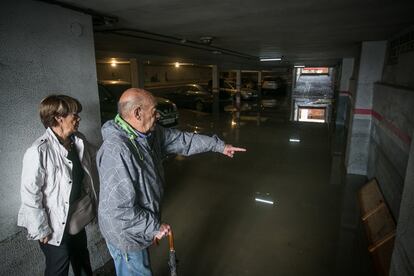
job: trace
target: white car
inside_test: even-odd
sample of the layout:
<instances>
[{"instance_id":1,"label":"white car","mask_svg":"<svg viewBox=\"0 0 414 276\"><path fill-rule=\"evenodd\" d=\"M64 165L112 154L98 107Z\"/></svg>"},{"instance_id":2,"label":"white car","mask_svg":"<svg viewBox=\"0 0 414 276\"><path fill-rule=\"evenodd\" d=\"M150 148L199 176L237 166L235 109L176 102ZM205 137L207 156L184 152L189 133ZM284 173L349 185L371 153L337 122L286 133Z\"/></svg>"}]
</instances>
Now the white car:
<instances>
[{"instance_id":1,"label":"white car","mask_svg":"<svg viewBox=\"0 0 414 276\"><path fill-rule=\"evenodd\" d=\"M265 90L275 90L279 88L279 85L276 78L274 77L264 77L262 81L262 89Z\"/></svg>"}]
</instances>

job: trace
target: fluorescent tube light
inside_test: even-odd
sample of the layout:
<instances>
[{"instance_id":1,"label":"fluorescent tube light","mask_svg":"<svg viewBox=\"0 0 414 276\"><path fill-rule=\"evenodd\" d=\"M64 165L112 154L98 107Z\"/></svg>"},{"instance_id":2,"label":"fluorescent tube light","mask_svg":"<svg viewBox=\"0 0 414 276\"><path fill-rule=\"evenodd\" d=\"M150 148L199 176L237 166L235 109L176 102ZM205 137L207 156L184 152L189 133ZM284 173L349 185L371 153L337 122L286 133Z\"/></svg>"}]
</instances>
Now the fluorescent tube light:
<instances>
[{"instance_id":1,"label":"fluorescent tube light","mask_svg":"<svg viewBox=\"0 0 414 276\"><path fill-rule=\"evenodd\" d=\"M298 68L304 68L306 66L302 65L296 65L293 67Z\"/></svg>"},{"instance_id":2,"label":"fluorescent tube light","mask_svg":"<svg viewBox=\"0 0 414 276\"><path fill-rule=\"evenodd\" d=\"M259 198L255 198L255 201L264 203L273 205L275 203L272 201L266 200Z\"/></svg>"},{"instance_id":3,"label":"fluorescent tube light","mask_svg":"<svg viewBox=\"0 0 414 276\"><path fill-rule=\"evenodd\" d=\"M300 141L300 139L290 138L289 141L292 142L299 143Z\"/></svg>"},{"instance_id":4,"label":"fluorescent tube light","mask_svg":"<svg viewBox=\"0 0 414 276\"><path fill-rule=\"evenodd\" d=\"M267 61L281 61L281 58L260 58L260 61L266 62Z\"/></svg>"}]
</instances>

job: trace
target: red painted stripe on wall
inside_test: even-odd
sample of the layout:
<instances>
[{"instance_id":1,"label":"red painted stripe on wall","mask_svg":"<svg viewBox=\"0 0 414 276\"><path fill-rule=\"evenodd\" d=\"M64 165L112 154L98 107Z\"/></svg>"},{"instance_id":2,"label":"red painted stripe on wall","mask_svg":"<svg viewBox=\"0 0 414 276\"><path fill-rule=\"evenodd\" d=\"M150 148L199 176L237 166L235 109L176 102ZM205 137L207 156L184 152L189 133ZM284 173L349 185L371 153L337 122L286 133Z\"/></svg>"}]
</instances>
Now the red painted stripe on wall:
<instances>
[{"instance_id":1,"label":"red painted stripe on wall","mask_svg":"<svg viewBox=\"0 0 414 276\"><path fill-rule=\"evenodd\" d=\"M354 110L354 114L363 115L369 115L373 117L384 124L387 128L403 141L403 142L409 146L411 145L412 137L411 137L396 126L393 123L386 119L380 114L374 110L370 109L367 109L357 108L355 109Z\"/></svg>"}]
</instances>

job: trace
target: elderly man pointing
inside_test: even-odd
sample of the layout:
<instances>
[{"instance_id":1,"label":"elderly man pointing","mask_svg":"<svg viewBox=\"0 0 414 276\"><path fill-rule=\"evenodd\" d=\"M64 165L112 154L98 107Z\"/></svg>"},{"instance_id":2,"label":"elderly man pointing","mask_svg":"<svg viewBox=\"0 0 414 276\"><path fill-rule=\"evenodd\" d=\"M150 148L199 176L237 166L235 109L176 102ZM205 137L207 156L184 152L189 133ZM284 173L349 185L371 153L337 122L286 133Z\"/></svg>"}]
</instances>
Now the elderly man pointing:
<instances>
[{"instance_id":1,"label":"elderly man pointing","mask_svg":"<svg viewBox=\"0 0 414 276\"><path fill-rule=\"evenodd\" d=\"M245 149L227 145L216 136L211 137L162 127L156 124L157 114L155 98L147 91L135 88L130 88L123 93L118 104L118 114L115 119L107 122L102 126L103 143L97 155L97 162L101 186L100 193L100 202L98 212L100 228L115 264L117 275L152 275L147 248L152 244L155 238L160 239L170 232L170 225L161 222L160 213L160 205L163 194L164 176L162 161L168 154L174 153L188 156L193 154L211 151L218 152L233 158L234 153Z\"/></svg>"}]
</instances>

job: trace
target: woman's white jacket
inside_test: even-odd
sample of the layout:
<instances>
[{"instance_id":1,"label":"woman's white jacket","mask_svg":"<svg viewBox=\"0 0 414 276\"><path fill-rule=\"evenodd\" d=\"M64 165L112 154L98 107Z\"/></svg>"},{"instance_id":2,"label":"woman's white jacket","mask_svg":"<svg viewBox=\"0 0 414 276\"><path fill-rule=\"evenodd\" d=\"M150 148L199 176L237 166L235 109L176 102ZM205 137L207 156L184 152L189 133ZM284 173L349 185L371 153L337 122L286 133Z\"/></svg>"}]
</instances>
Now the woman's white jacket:
<instances>
[{"instance_id":1,"label":"woman's white jacket","mask_svg":"<svg viewBox=\"0 0 414 276\"><path fill-rule=\"evenodd\" d=\"M44 134L34 142L24 155L21 183L21 199L22 203L18 215L18 226L26 227L28 234L28 239L37 240L50 235L48 244L59 246L62 240L67 221L69 210L69 200L72 187L72 163L67 157L68 152L60 143L51 129L49 127ZM77 134L74 134L73 140L85 173L82 185L82 191L89 194L94 201L97 202L96 186L95 180L96 172L95 163L88 151L89 149L85 148L86 141Z\"/></svg>"}]
</instances>

